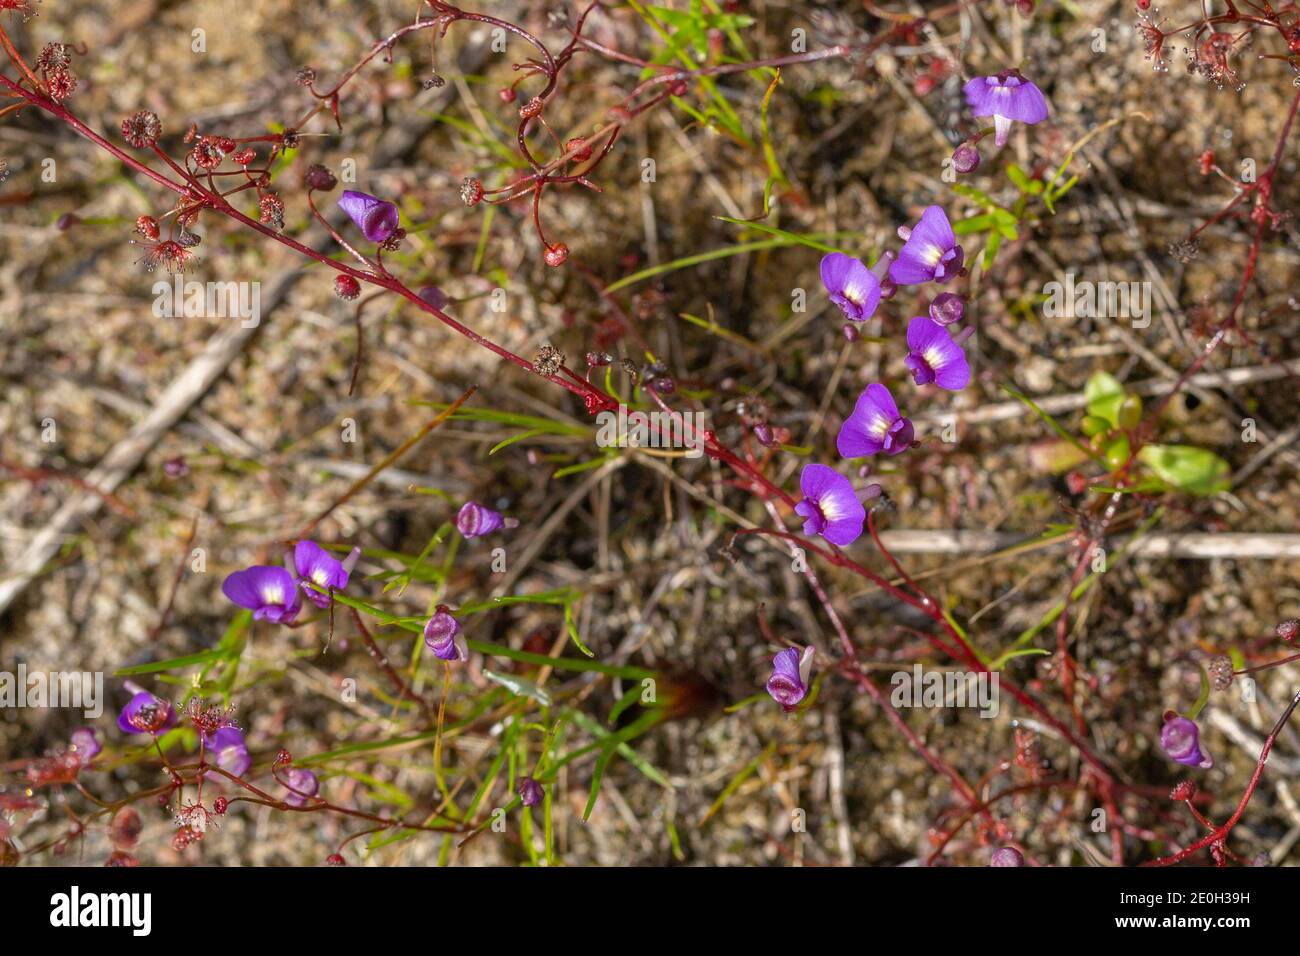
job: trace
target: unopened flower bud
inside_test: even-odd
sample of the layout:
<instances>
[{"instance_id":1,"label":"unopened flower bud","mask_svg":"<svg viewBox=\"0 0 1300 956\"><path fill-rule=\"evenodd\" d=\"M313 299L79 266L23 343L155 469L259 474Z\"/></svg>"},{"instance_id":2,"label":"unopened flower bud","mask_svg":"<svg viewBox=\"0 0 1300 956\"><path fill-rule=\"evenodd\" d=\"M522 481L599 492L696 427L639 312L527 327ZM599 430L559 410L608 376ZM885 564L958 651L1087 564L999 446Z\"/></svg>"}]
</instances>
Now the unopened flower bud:
<instances>
[{"instance_id":1,"label":"unopened flower bud","mask_svg":"<svg viewBox=\"0 0 1300 956\"><path fill-rule=\"evenodd\" d=\"M418 290L418 297L434 308L440 310L446 307L449 301L447 295L438 286L425 286Z\"/></svg>"},{"instance_id":2,"label":"unopened flower bud","mask_svg":"<svg viewBox=\"0 0 1300 956\"><path fill-rule=\"evenodd\" d=\"M950 292L944 292L936 296L929 306L929 317L937 324L943 326L951 326L961 321L965 313L965 301L960 295Z\"/></svg>"},{"instance_id":3,"label":"unopened flower bud","mask_svg":"<svg viewBox=\"0 0 1300 956\"><path fill-rule=\"evenodd\" d=\"M530 776L526 776L520 779L517 791L521 799L522 805L526 807L536 806L542 801L544 792L540 783Z\"/></svg>"},{"instance_id":4,"label":"unopened flower bud","mask_svg":"<svg viewBox=\"0 0 1300 956\"><path fill-rule=\"evenodd\" d=\"M1023 855L1013 847L1002 847L992 853L989 865L993 867L1022 867L1024 863Z\"/></svg>"},{"instance_id":5,"label":"unopened flower bud","mask_svg":"<svg viewBox=\"0 0 1300 956\"><path fill-rule=\"evenodd\" d=\"M952 166L960 174L967 174L973 171L980 165L981 155L977 147L970 143L963 143L956 148L952 155Z\"/></svg>"},{"instance_id":6,"label":"unopened flower bud","mask_svg":"<svg viewBox=\"0 0 1300 956\"><path fill-rule=\"evenodd\" d=\"M558 243L548 247L544 254L544 260L548 266L554 267L558 267L562 265L567 261L569 254L569 250L566 244L562 243Z\"/></svg>"}]
</instances>

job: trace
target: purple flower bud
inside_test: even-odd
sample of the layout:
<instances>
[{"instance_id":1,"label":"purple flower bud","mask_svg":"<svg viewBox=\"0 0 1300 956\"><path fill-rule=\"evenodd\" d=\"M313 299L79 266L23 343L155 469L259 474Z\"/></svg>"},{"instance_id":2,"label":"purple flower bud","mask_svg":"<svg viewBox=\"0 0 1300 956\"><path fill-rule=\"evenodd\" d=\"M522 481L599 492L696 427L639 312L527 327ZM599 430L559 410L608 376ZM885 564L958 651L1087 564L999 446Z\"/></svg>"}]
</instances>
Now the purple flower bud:
<instances>
[{"instance_id":1,"label":"purple flower bud","mask_svg":"<svg viewBox=\"0 0 1300 956\"><path fill-rule=\"evenodd\" d=\"M184 456L176 456L165 461L163 465L163 470L168 477L175 478L182 478L189 474L189 467Z\"/></svg>"},{"instance_id":2,"label":"purple flower bud","mask_svg":"<svg viewBox=\"0 0 1300 956\"><path fill-rule=\"evenodd\" d=\"M766 685L767 692L788 712L794 710L807 694L814 651L810 645L802 650L793 646L780 652L773 657L773 673Z\"/></svg>"},{"instance_id":3,"label":"purple flower bud","mask_svg":"<svg viewBox=\"0 0 1300 956\"><path fill-rule=\"evenodd\" d=\"M172 704L144 691L138 691L127 703L118 716L118 726L124 733L131 734L142 733L157 734L176 725L177 717Z\"/></svg>"},{"instance_id":4,"label":"purple flower bud","mask_svg":"<svg viewBox=\"0 0 1300 956\"><path fill-rule=\"evenodd\" d=\"M914 429L911 421L901 415L888 389L883 384L873 383L861 393L850 416L846 419L837 436L837 449L843 458L855 458L878 454L897 455L910 448L914 439Z\"/></svg>"},{"instance_id":5,"label":"purple flower bud","mask_svg":"<svg viewBox=\"0 0 1300 956\"><path fill-rule=\"evenodd\" d=\"M1016 71L1005 71L992 76L974 78L965 85L964 94L972 113L978 118L992 116L995 121L995 143L999 146L1006 144L1012 120L1033 125L1048 118L1048 110L1043 93Z\"/></svg>"},{"instance_id":6,"label":"purple flower bud","mask_svg":"<svg viewBox=\"0 0 1300 956\"><path fill-rule=\"evenodd\" d=\"M1203 752L1199 746L1199 729L1195 722L1187 718L1179 716L1172 716L1165 723L1161 731L1160 739L1161 747L1171 759L1184 765L1207 769L1213 767L1213 761L1209 754Z\"/></svg>"},{"instance_id":7,"label":"purple flower bud","mask_svg":"<svg viewBox=\"0 0 1300 956\"><path fill-rule=\"evenodd\" d=\"M1000 848L993 852L989 865L993 867L1020 867L1024 865L1023 855L1016 849L1008 846Z\"/></svg>"},{"instance_id":8,"label":"purple flower bud","mask_svg":"<svg viewBox=\"0 0 1300 956\"><path fill-rule=\"evenodd\" d=\"M252 762L243 734L236 727L228 726L219 729L213 734L204 736L204 746L212 754L214 763L223 770L236 776L243 776L251 766Z\"/></svg>"},{"instance_id":9,"label":"purple flower bud","mask_svg":"<svg viewBox=\"0 0 1300 956\"><path fill-rule=\"evenodd\" d=\"M963 319L965 311L965 301L960 295L950 292L943 292L934 298L929 307L929 316L937 324L941 326L950 326L959 322Z\"/></svg>"},{"instance_id":10,"label":"purple flower bud","mask_svg":"<svg viewBox=\"0 0 1300 956\"><path fill-rule=\"evenodd\" d=\"M465 503L457 514L456 525L461 534L466 538L473 538L486 535L503 528L511 528L517 526L517 522L472 500Z\"/></svg>"},{"instance_id":11,"label":"purple flower bud","mask_svg":"<svg viewBox=\"0 0 1300 956\"><path fill-rule=\"evenodd\" d=\"M520 779L517 790L523 806L530 807L537 805L542 801L544 793L543 788L540 783L530 776L525 776Z\"/></svg>"},{"instance_id":12,"label":"purple flower bud","mask_svg":"<svg viewBox=\"0 0 1300 956\"><path fill-rule=\"evenodd\" d=\"M981 155L977 147L972 143L963 143L954 150L952 157L953 168L960 174L967 174L973 171L980 165Z\"/></svg>"},{"instance_id":13,"label":"purple flower bud","mask_svg":"<svg viewBox=\"0 0 1300 956\"><path fill-rule=\"evenodd\" d=\"M80 758L82 763L87 763L100 753L102 749L94 728L78 728L71 734L70 741L73 748Z\"/></svg>"},{"instance_id":14,"label":"purple flower bud","mask_svg":"<svg viewBox=\"0 0 1300 956\"><path fill-rule=\"evenodd\" d=\"M439 608L426 624L423 634L425 643L437 658L446 661L463 661L468 659L467 646L461 632L461 626L458 620L443 608Z\"/></svg>"},{"instance_id":15,"label":"purple flower bud","mask_svg":"<svg viewBox=\"0 0 1300 956\"><path fill-rule=\"evenodd\" d=\"M232 573L223 581L222 590L226 597L238 606L254 611L254 619L288 624L292 622L301 608L301 591L291 574L283 567L258 565Z\"/></svg>"},{"instance_id":16,"label":"purple flower bud","mask_svg":"<svg viewBox=\"0 0 1300 956\"><path fill-rule=\"evenodd\" d=\"M446 307L449 301L448 297L438 286L425 286L418 290L418 297L434 308L440 310Z\"/></svg>"},{"instance_id":17,"label":"purple flower bud","mask_svg":"<svg viewBox=\"0 0 1300 956\"><path fill-rule=\"evenodd\" d=\"M338 199L338 204L369 241L380 243L390 238L398 229L400 220L399 212L396 205L359 191L345 190Z\"/></svg>"},{"instance_id":18,"label":"purple flower bud","mask_svg":"<svg viewBox=\"0 0 1300 956\"><path fill-rule=\"evenodd\" d=\"M291 767L284 774L286 787L291 791L284 799L284 803L293 807L302 807L307 805L310 797L315 797L319 790L319 780L313 772L301 768Z\"/></svg>"},{"instance_id":19,"label":"purple flower bud","mask_svg":"<svg viewBox=\"0 0 1300 956\"><path fill-rule=\"evenodd\" d=\"M803 529L805 534L822 536L833 544L843 547L849 545L861 535L865 518L865 509L856 496L849 480L828 466L814 463L803 466L800 482L803 499L796 504L795 512L805 519Z\"/></svg>"},{"instance_id":20,"label":"purple flower bud","mask_svg":"<svg viewBox=\"0 0 1300 956\"><path fill-rule=\"evenodd\" d=\"M955 235L946 215L941 207L933 205L926 208L916 226L908 231L907 238L895 261L890 266L889 277L899 285L915 285L931 281L946 282L956 276L963 266L964 256L961 246L957 245Z\"/></svg>"}]
</instances>

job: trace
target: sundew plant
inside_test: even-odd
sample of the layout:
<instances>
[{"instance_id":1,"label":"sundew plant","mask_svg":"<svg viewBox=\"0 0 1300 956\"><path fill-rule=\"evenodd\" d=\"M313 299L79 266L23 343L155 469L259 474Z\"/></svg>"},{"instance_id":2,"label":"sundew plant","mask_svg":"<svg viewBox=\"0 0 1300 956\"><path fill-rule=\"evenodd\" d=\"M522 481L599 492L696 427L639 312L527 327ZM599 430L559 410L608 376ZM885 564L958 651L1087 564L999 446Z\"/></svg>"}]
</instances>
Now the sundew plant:
<instances>
[{"instance_id":1,"label":"sundew plant","mask_svg":"<svg viewBox=\"0 0 1300 956\"><path fill-rule=\"evenodd\" d=\"M1300 686L1297 484L1297 111L1300 107L1300 7L1261 0L889 3L597 2L143 4L0 0L0 426L0 860L6 864L659 865L1263 866L1295 862Z\"/></svg>"}]
</instances>

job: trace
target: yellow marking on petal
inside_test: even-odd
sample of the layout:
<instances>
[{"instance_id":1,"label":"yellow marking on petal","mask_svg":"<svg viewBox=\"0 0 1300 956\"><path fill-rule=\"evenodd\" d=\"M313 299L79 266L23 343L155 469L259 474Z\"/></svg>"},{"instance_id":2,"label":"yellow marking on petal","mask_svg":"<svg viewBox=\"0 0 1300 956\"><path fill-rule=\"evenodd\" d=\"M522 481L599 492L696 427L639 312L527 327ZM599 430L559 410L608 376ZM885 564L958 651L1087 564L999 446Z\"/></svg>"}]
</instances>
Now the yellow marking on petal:
<instances>
[{"instance_id":1,"label":"yellow marking on petal","mask_svg":"<svg viewBox=\"0 0 1300 956\"><path fill-rule=\"evenodd\" d=\"M311 577L314 583L323 586L327 583L327 574L325 570L321 568L318 568L312 573Z\"/></svg>"},{"instance_id":2,"label":"yellow marking on petal","mask_svg":"<svg viewBox=\"0 0 1300 956\"><path fill-rule=\"evenodd\" d=\"M927 349L923 354L923 358L932 370L939 370L945 363L942 351L936 346Z\"/></svg>"},{"instance_id":3,"label":"yellow marking on petal","mask_svg":"<svg viewBox=\"0 0 1300 956\"><path fill-rule=\"evenodd\" d=\"M932 267L938 264L942 258L944 254L943 248L935 244L929 244L922 253L922 257L926 264Z\"/></svg>"},{"instance_id":4,"label":"yellow marking on petal","mask_svg":"<svg viewBox=\"0 0 1300 956\"><path fill-rule=\"evenodd\" d=\"M263 602L268 605L284 604L284 594L281 585L267 585L262 590L262 594Z\"/></svg>"},{"instance_id":5,"label":"yellow marking on petal","mask_svg":"<svg viewBox=\"0 0 1300 956\"><path fill-rule=\"evenodd\" d=\"M887 434L892 423L885 415L877 415L868 427L868 432L879 438L883 438Z\"/></svg>"}]
</instances>

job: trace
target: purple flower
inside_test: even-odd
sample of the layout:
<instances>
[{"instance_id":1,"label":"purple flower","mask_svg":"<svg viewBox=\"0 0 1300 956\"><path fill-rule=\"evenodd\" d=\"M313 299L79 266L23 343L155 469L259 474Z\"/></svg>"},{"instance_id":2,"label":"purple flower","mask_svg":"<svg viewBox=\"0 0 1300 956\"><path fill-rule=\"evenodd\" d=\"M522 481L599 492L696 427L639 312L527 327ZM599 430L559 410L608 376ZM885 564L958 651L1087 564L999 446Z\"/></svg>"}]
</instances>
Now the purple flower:
<instances>
[{"instance_id":1,"label":"purple flower","mask_svg":"<svg viewBox=\"0 0 1300 956\"><path fill-rule=\"evenodd\" d=\"M337 203L371 242L381 243L391 237L398 227L400 219L397 206L390 202L384 201L365 193L353 190L344 190Z\"/></svg>"},{"instance_id":2,"label":"purple flower","mask_svg":"<svg viewBox=\"0 0 1300 956\"><path fill-rule=\"evenodd\" d=\"M1024 865L1023 855L1013 847L1001 847L992 853L989 865L993 867L1020 867Z\"/></svg>"},{"instance_id":3,"label":"purple flower","mask_svg":"<svg viewBox=\"0 0 1300 956\"><path fill-rule=\"evenodd\" d=\"M843 458L855 458L878 454L882 451L888 455L897 455L910 448L914 438L914 429L911 421L901 415L889 391L884 385L873 383L861 393L850 416L845 420L837 436L837 450Z\"/></svg>"},{"instance_id":4,"label":"purple flower","mask_svg":"<svg viewBox=\"0 0 1300 956\"><path fill-rule=\"evenodd\" d=\"M995 122L995 143L999 146L1006 144L1012 120L1034 125L1048 118L1048 109L1043 94L1034 84L1015 71L1005 71L993 76L977 77L965 84L964 91L970 110L977 118L992 116Z\"/></svg>"},{"instance_id":5,"label":"purple flower","mask_svg":"<svg viewBox=\"0 0 1300 956\"><path fill-rule=\"evenodd\" d=\"M463 661L468 659L468 652L459 621L446 610L440 606L426 624L423 632L425 643L437 658L446 661Z\"/></svg>"},{"instance_id":6,"label":"purple flower","mask_svg":"<svg viewBox=\"0 0 1300 956\"><path fill-rule=\"evenodd\" d=\"M914 285L932 281L947 282L960 272L964 259L962 248L957 244L953 230L943 209L935 204L924 209L918 224L913 228L901 227L899 234L905 241L895 261L890 264L889 277L898 285Z\"/></svg>"},{"instance_id":7,"label":"purple flower","mask_svg":"<svg viewBox=\"0 0 1300 956\"><path fill-rule=\"evenodd\" d=\"M1207 769L1213 767L1213 761L1209 754L1203 752L1199 746L1199 730L1195 722L1185 717L1173 716L1166 721L1161 731L1160 740L1162 748L1171 759L1184 765Z\"/></svg>"},{"instance_id":8,"label":"purple flower","mask_svg":"<svg viewBox=\"0 0 1300 956\"><path fill-rule=\"evenodd\" d=\"M881 290L879 278L859 260L842 253L831 253L823 257L820 266L821 279L831 299L851 321L865 321L875 312L881 298Z\"/></svg>"},{"instance_id":9,"label":"purple flower","mask_svg":"<svg viewBox=\"0 0 1300 956\"><path fill-rule=\"evenodd\" d=\"M243 776L251 766L252 762L243 734L236 727L229 726L220 728L213 734L204 736L204 747L213 754L215 765L235 776Z\"/></svg>"},{"instance_id":10,"label":"purple flower","mask_svg":"<svg viewBox=\"0 0 1300 956\"><path fill-rule=\"evenodd\" d=\"M935 384L946 390L959 391L969 383L971 375L967 360L961 347L943 326L926 317L913 317L908 324L906 335L909 352L905 362L917 385Z\"/></svg>"},{"instance_id":11,"label":"purple flower","mask_svg":"<svg viewBox=\"0 0 1300 956\"><path fill-rule=\"evenodd\" d=\"M456 518L456 527L465 538L473 538L489 534L503 527L509 526L509 521L499 513L472 500L465 503L459 511Z\"/></svg>"},{"instance_id":12,"label":"purple flower","mask_svg":"<svg viewBox=\"0 0 1300 956\"><path fill-rule=\"evenodd\" d=\"M802 650L793 646L780 652L773 657L773 673L766 685L767 692L789 713L803 700L807 693L814 651L810 645Z\"/></svg>"},{"instance_id":13,"label":"purple flower","mask_svg":"<svg viewBox=\"0 0 1300 956\"><path fill-rule=\"evenodd\" d=\"M102 747L93 728L86 727L75 730L70 737L72 748L79 756L83 764L90 761L101 752Z\"/></svg>"},{"instance_id":14,"label":"purple flower","mask_svg":"<svg viewBox=\"0 0 1300 956\"><path fill-rule=\"evenodd\" d=\"M145 691L140 691L135 694L118 715L118 727L127 734L144 733L157 734L174 726L177 721L175 710L170 702L162 700Z\"/></svg>"},{"instance_id":15,"label":"purple flower","mask_svg":"<svg viewBox=\"0 0 1300 956\"><path fill-rule=\"evenodd\" d=\"M222 590L226 597L239 606L254 611L254 619L288 624L292 622L301 608L301 591L288 571L281 567L257 565L231 574L223 581Z\"/></svg>"},{"instance_id":16,"label":"purple flower","mask_svg":"<svg viewBox=\"0 0 1300 956\"><path fill-rule=\"evenodd\" d=\"M800 484L804 497L795 507L795 512L804 518L804 534L821 535L836 546L848 546L861 535L865 516L865 509L855 494L850 481L830 467L820 464L807 464L801 473Z\"/></svg>"},{"instance_id":17,"label":"purple flower","mask_svg":"<svg viewBox=\"0 0 1300 956\"><path fill-rule=\"evenodd\" d=\"M319 790L319 780L313 772L305 769L293 767L285 771L285 785L292 792L284 798L284 803L293 807L302 807L308 804L308 798L316 796Z\"/></svg>"},{"instance_id":18,"label":"purple flower","mask_svg":"<svg viewBox=\"0 0 1300 956\"><path fill-rule=\"evenodd\" d=\"M530 807L537 805L542 801L544 792L540 783L530 776L525 776L520 779L517 790L523 806Z\"/></svg>"},{"instance_id":19,"label":"purple flower","mask_svg":"<svg viewBox=\"0 0 1300 956\"><path fill-rule=\"evenodd\" d=\"M321 547L312 541L299 540L294 549L294 566L303 591L316 606L323 609L329 606L331 599L329 595L307 586L305 582L309 582L323 589L343 590L348 585L351 568L332 557ZM353 564L359 550L348 557Z\"/></svg>"}]
</instances>

